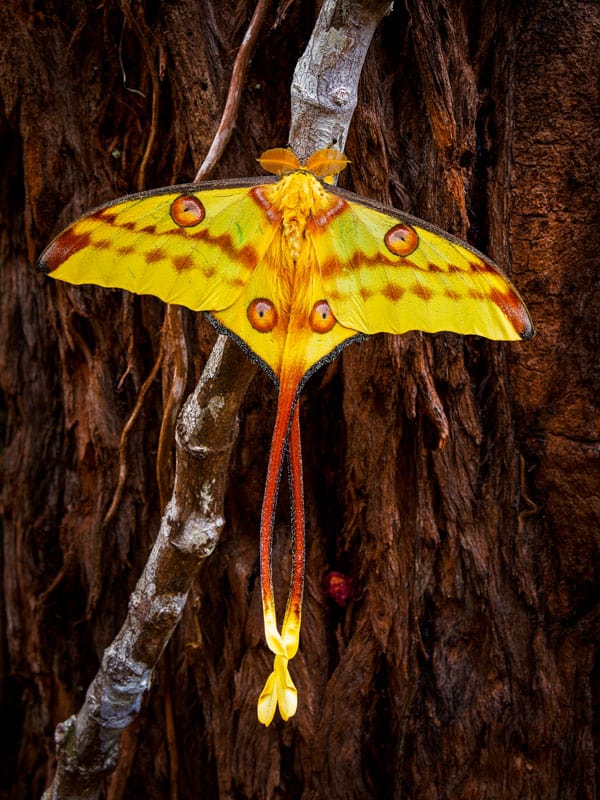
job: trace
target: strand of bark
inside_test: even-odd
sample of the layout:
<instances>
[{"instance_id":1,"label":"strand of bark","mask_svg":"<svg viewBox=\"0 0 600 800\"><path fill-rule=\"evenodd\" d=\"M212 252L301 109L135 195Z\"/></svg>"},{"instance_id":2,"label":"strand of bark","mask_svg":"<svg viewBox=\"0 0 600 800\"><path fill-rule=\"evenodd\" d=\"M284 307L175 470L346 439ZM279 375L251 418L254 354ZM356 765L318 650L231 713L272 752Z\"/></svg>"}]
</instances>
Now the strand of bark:
<instances>
[{"instance_id":1,"label":"strand of bark","mask_svg":"<svg viewBox=\"0 0 600 800\"><path fill-rule=\"evenodd\" d=\"M172 372L162 378L166 388L167 395L162 416L157 455L156 472L159 490L161 513L164 509L171 489L170 469L173 441L173 434L186 389L188 373L188 356L187 343L183 328L182 308L170 304L165 311L165 321L161 334L161 345L173 367Z\"/></svg>"},{"instance_id":2,"label":"strand of bark","mask_svg":"<svg viewBox=\"0 0 600 800\"><path fill-rule=\"evenodd\" d=\"M424 411L438 432L438 449L442 449L446 446L450 432L448 419L441 400L436 389L431 366L431 345L425 341L422 333L416 334L417 340L413 355L412 372L424 403Z\"/></svg>"},{"instance_id":3,"label":"strand of bark","mask_svg":"<svg viewBox=\"0 0 600 800\"><path fill-rule=\"evenodd\" d=\"M270 4L270 0L259 0L237 55L233 68L227 97L222 117L208 152L195 177L195 183L207 179L220 159L232 135L240 105L242 92L249 66Z\"/></svg>"},{"instance_id":4,"label":"strand of bark","mask_svg":"<svg viewBox=\"0 0 600 800\"><path fill-rule=\"evenodd\" d=\"M106 525L110 522L116 511L121 499L127 475L127 445L129 434L143 406L146 394L154 381L157 375L163 360L164 352L162 341L154 366L139 391L135 406L123 428L119 442L118 457L118 478L117 483L110 506L103 520L103 524Z\"/></svg>"},{"instance_id":5,"label":"strand of bark","mask_svg":"<svg viewBox=\"0 0 600 800\"><path fill-rule=\"evenodd\" d=\"M156 136L158 124L159 90L159 76L154 61L154 56L149 40L152 36L151 32L145 22L140 22L134 17L128 0L122 0L120 5L125 18L130 25L136 32L142 47L150 74L152 87L151 110L151 123L136 181L138 191L145 189L146 171Z\"/></svg>"}]
</instances>

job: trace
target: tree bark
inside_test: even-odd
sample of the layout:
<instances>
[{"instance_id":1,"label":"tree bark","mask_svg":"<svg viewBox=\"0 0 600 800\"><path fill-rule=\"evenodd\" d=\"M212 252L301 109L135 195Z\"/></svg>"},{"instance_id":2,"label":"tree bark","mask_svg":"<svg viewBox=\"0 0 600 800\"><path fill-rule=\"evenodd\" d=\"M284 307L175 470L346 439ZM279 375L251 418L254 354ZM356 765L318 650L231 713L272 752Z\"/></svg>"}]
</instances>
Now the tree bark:
<instances>
[{"instance_id":1,"label":"tree bark","mask_svg":"<svg viewBox=\"0 0 600 800\"><path fill-rule=\"evenodd\" d=\"M344 185L422 216L470 241L508 269L532 312L538 336L526 345L507 345L448 335L377 337L352 347L308 382L302 404L308 544L303 632L294 672L300 700L297 717L264 730L255 719L256 696L268 667L260 610L257 533L275 393L267 377L257 373L246 396L228 477L224 530L216 551L205 561L137 724L123 733L118 767L101 792L106 798L526 798L595 799L594 747L598 610L594 586L598 563L599 472L598 462L598 160L600 10L592 3L469 4L408 0L382 21L365 64L346 152L351 161ZM0 793L9 798L39 797L54 773L53 728L78 710L105 649L120 628L133 590L158 531L161 511L155 471L160 425L173 367L166 363L128 436L126 482L110 526L102 524L117 485L119 437L158 355L164 309L158 301L99 289L50 285L32 268L35 257L49 238L79 213L130 190L192 180L216 129L234 57L254 8L241 0L227 5L186 0L148 4L74 2L56 12L11 0L0 7L0 144L3 166L0 175L0 379L3 435L0 696L3 741L0 747ZM283 3L269 15L244 89L238 125L213 177L252 175L261 150L287 143L292 74L315 23L312 5ZM181 313L188 354L186 392L195 385L216 336L201 316ZM284 597L289 564L287 498L283 496L275 545L276 587ZM344 608L323 591L323 577L334 570L348 576L351 596Z\"/></svg>"}]
</instances>

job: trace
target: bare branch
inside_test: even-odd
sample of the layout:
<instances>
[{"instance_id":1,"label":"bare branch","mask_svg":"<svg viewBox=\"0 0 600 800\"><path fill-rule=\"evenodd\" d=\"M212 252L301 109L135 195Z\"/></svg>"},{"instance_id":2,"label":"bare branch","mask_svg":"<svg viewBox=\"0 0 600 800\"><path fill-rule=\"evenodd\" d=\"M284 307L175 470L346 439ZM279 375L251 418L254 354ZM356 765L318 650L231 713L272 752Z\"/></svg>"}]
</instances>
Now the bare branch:
<instances>
[{"instance_id":1,"label":"bare branch","mask_svg":"<svg viewBox=\"0 0 600 800\"><path fill-rule=\"evenodd\" d=\"M44 796L45 800L91 799L97 796L101 777L114 768L118 755L119 738L123 730L139 713L143 698L150 685L154 668L180 617L200 561L212 552L223 525L223 501L231 449L237 435L237 414L240 401L256 368L228 337L221 336L214 347L197 388L184 404L177 430L177 462L174 491L165 511L157 538L143 573L130 600L128 615L119 633L104 654L100 669L90 686L80 713L58 726L56 734L58 765L53 783Z\"/></svg>"},{"instance_id":2,"label":"bare branch","mask_svg":"<svg viewBox=\"0 0 600 800\"><path fill-rule=\"evenodd\" d=\"M327 0L323 4L320 14L305 52L297 64L292 83L292 117L290 135L290 146L302 161L318 149L334 145L340 150L344 151L349 125L357 103L358 82L366 54L378 23L392 9L392 3L387 0Z\"/></svg>"}]
</instances>

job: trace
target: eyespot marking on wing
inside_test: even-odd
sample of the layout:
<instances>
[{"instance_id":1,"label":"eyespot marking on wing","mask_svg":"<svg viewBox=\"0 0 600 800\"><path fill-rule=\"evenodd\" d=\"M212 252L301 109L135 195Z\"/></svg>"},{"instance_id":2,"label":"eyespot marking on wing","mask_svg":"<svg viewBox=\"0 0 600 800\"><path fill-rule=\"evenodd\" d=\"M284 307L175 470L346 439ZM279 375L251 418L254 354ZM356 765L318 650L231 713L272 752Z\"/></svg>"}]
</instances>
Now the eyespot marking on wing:
<instances>
[{"instance_id":1,"label":"eyespot marking on wing","mask_svg":"<svg viewBox=\"0 0 600 800\"><path fill-rule=\"evenodd\" d=\"M316 333L327 333L336 325L336 319L327 301L322 299L314 304L309 317L309 323L312 330Z\"/></svg>"},{"instance_id":2,"label":"eyespot marking on wing","mask_svg":"<svg viewBox=\"0 0 600 800\"><path fill-rule=\"evenodd\" d=\"M181 195L175 199L171 205L170 213L173 220L179 227L193 227L199 224L206 217L206 211L202 202L197 198L191 195Z\"/></svg>"},{"instance_id":3,"label":"eyespot marking on wing","mask_svg":"<svg viewBox=\"0 0 600 800\"><path fill-rule=\"evenodd\" d=\"M274 305L270 300L263 298L257 298L249 304L247 311L247 317L252 327L259 332L263 333L270 332L276 326L278 317L276 309Z\"/></svg>"},{"instance_id":4,"label":"eyespot marking on wing","mask_svg":"<svg viewBox=\"0 0 600 800\"><path fill-rule=\"evenodd\" d=\"M402 256L407 256L414 252L418 246L419 242L419 237L416 231L410 226L404 223L401 223L390 228L385 235L384 240L385 244L389 251L395 255Z\"/></svg>"}]
</instances>

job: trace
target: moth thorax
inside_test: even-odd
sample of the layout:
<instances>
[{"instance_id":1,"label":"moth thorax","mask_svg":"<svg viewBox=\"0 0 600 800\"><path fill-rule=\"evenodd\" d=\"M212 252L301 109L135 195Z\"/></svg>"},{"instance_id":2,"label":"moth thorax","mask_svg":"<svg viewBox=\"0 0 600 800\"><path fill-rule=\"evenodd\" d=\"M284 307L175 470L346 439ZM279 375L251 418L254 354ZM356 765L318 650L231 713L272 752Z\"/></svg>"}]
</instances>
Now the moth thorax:
<instances>
[{"instance_id":1,"label":"moth thorax","mask_svg":"<svg viewBox=\"0 0 600 800\"><path fill-rule=\"evenodd\" d=\"M287 217L284 214L283 225L283 235L291 258L295 263L300 258L305 242L305 237L306 219L300 219L296 216Z\"/></svg>"}]
</instances>

